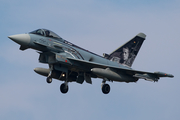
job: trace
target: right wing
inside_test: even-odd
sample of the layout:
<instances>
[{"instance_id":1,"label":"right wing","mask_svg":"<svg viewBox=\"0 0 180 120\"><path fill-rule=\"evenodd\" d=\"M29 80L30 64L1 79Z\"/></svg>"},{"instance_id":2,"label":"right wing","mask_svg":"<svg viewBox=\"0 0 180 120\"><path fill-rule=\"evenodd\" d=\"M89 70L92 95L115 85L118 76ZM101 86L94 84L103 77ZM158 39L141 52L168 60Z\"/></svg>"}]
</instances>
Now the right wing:
<instances>
[{"instance_id":1,"label":"right wing","mask_svg":"<svg viewBox=\"0 0 180 120\"><path fill-rule=\"evenodd\" d=\"M91 69L96 68L100 68L104 69L109 68L115 70L119 72L121 72L128 75L132 76L136 78L143 79L150 81L159 81L157 80L161 77L172 77L170 78L174 77L173 75L161 72L154 72L154 73L142 71L135 70L128 68L130 69L126 68L123 68L112 66L101 64L93 62L83 60L71 58L67 58L69 61L82 66L87 66L85 67L88 73L89 72L90 72Z\"/></svg>"}]
</instances>

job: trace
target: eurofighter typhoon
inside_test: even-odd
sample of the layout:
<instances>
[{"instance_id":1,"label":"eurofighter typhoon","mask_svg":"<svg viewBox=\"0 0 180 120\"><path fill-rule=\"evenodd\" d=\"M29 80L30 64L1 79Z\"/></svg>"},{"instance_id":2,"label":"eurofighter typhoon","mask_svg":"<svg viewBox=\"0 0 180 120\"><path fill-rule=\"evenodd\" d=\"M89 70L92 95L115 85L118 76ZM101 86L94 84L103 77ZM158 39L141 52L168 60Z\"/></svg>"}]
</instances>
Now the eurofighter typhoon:
<instances>
[{"instance_id":1,"label":"eurofighter typhoon","mask_svg":"<svg viewBox=\"0 0 180 120\"><path fill-rule=\"evenodd\" d=\"M115 50L109 54L105 54L105 53L101 56L84 49L62 38L53 32L49 30L45 29L39 29L25 34L20 34L9 36L9 38L15 42L20 45L20 50L25 50L29 48L33 49L38 51L39 55L39 62L44 63L49 65L49 68L35 68L34 71L39 74L45 76L47 83L52 83L52 78L65 82L60 85L60 90L63 94L67 93L69 88L68 85L69 82L76 82L81 84L85 81L90 84L92 84L92 78L101 78L102 82L101 89L104 94L108 94L110 91L110 86L106 82L112 81L129 83L130 82L136 82L140 79L145 79L145 80L157 82L161 77L174 77L173 75L162 72L154 72L154 73L142 71L135 70L131 68L132 65L147 35L140 33L120 47Z\"/></svg>"}]
</instances>

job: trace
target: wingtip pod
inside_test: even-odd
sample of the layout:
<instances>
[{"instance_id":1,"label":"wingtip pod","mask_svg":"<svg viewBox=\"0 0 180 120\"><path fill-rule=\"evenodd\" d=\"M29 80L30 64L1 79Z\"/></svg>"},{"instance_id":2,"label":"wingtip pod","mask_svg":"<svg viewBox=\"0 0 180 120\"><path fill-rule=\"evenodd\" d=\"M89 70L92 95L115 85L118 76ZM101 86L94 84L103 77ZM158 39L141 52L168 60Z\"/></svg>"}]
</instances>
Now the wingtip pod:
<instances>
[{"instance_id":1,"label":"wingtip pod","mask_svg":"<svg viewBox=\"0 0 180 120\"><path fill-rule=\"evenodd\" d=\"M146 37L147 36L143 33L140 33L135 36L137 36L145 39Z\"/></svg>"},{"instance_id":2,"label":"wingtip pod","mask_svg":"<svg viewBox=\"0 0 180 120\"><path fill-rule=\"evenodd\" d=\"M171 74L168 74L163 72L153 72L160 77L168 77L172 78L175 77Z\"/></svg>"}]
</instances>

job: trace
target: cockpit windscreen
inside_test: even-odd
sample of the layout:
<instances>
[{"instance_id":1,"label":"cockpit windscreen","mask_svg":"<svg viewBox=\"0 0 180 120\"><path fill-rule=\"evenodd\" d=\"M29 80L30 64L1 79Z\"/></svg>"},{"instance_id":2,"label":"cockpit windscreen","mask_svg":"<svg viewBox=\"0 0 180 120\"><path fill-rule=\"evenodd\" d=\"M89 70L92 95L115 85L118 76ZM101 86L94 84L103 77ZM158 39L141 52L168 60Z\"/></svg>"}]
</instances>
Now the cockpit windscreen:
<instances>
[{"instance_id":1,"label":"cockpit windscreen","mask_svg":"<svg viewBox=\"0 0 180 120\"><path fill-rule=\"evenodd\" d=\"M35 34L43 36L55 38L62 39L62 38L55 33L49 30L45 29L40 29L30 32L31 34Z\"/></svg>"}]
</instances>

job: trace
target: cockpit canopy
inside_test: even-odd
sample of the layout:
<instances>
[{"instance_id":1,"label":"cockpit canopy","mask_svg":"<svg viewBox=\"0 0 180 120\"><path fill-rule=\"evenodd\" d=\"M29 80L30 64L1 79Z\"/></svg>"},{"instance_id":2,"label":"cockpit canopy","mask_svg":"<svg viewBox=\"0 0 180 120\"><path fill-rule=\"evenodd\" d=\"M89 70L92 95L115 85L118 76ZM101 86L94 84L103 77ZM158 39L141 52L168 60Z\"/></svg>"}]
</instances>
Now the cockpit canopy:
<instances>
[{"instance_id":1,"label":"cockpit canopy","mask_svg":"<svg viewBox=\"0 0 180 120\"><path fill-rule=\"evenodd\" d=\"M63 39L55 33L49 30L45 29L39 29L31 32L29 33L31 34L35 34L47 37L58 38L59 39Z\"/></svg>"}]
</instances>

